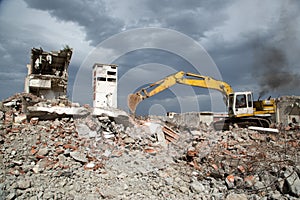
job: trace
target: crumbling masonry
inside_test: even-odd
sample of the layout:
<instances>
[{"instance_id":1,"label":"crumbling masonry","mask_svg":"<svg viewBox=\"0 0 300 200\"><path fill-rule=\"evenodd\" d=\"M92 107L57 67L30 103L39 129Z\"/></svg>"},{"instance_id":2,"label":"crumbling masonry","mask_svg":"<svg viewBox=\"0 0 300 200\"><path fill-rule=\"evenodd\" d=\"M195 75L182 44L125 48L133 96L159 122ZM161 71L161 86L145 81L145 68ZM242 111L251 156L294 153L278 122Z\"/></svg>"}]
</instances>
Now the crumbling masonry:
<instances>
[{"instance_id":1,"label":"crumbling masonry","mask_svg":"<svg viewBox=\"0 0 300 200\"><path fill-rule=\"evenodd\" d=\"M31 63L27 65L28 70L28 74L25 80L25 93L31 93L37 96L47 99L55 99L62 96L65 96L67 91L68 77L68 67L71 59L72 53L72 49L67 46L63 50L47 52L42 49L32 48L31 53Z\"/></svg>"},{"instance_id":2,"label":"crumbling masonry","mask_svg":"<svg viewBox=\"0 0 300 200\"><path fill-rule=\"evenodd\" d=\"M283 96L279 98L278 97L276 108L277 106L276 117L276 123L278 124L294 126L300 127L300 96Z\"/></svg>"}]
</instances>

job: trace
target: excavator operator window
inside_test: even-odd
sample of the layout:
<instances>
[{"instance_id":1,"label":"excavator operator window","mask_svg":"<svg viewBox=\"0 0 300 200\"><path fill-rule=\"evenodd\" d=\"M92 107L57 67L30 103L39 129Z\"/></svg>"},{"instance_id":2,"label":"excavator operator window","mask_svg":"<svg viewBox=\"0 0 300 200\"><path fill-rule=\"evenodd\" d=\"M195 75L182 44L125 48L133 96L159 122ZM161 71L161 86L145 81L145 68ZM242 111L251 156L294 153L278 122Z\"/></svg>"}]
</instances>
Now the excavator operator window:
<instances>
[{"instance_id":1,"label":"excavator operator window","mask_svg":"<svg viewBox=\"0 0 300 200\"><path fill-rule=\"evenodd\" d=\"M243 108L247 107L246 100L246 95L237 95L236 98L236 108Z\"/></svg>"},{"instance_id":2,"label":"excavator operator window","mask_svg":"<svg viewBox=\"0 0 300 200\"><path fill-rule=\"evenodd\" d=\"M229 95L228 104L228 110L229 114L233 114L234 99L234 95L232 94Z\"/></svg>"},{"instance_id":3,"label":"excavator operator window","mask_svg":"<svg viewBox=\"0 0 300 200\"><path fill-rule=\"evenodd\" d=\"M250 107L251 109L252 105L252 95L250 94L247 95L248 99L248 107Z\"/></svg>"}]
</instances>

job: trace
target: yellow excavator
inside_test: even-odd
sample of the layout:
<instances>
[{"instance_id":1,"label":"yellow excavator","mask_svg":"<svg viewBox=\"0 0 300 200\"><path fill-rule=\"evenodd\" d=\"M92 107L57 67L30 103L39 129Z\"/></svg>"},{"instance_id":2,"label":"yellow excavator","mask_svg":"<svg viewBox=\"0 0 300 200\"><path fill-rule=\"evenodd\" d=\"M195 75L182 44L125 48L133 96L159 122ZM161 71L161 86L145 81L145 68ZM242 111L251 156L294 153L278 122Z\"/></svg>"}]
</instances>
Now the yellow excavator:
<instances>
[{"instance_id":1,"label":"yellow excavator","mask_svg":"<svg viewBox=\"0 0 300 200\"><path fill-rule=\"evenodd\" d=\"M231 86L227 83L223 81L215 80L214 78L197 74L180 71L176 73L168 76L163 79L151 84L146 87L141 89L134 94L128 94L128 106L131 112L134 113L138 104L143 100L147 98L151 97L160 92L176 84L182 84L204 88L218 90L223 94L227 106L228 112L228 116L226 119L214 122L213 127L218 130L228 130L230 125L236 124L240 127L257 126L267 128L269 127L272 120L271 118L275 113L276 109L275 100L273 99L253 101L253 95L251 91L241 92L234 92Z\"/></svg>"}]
</instances>

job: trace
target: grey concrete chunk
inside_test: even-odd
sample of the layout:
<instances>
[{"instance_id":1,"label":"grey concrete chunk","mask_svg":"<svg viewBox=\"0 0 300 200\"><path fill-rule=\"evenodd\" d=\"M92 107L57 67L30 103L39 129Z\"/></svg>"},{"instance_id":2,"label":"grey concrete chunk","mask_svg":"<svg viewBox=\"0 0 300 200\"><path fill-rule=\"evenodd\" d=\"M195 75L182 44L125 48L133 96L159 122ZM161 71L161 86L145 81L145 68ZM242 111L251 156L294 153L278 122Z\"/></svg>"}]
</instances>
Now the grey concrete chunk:
<instances>
[{"instance_id":1,"label":"grey concrete chunk","mask_svg":"<svg viewBox=\"0 0 300 200\"><path fill-rule=\"evenodd\" d=\"M77 151L73 152L70 152L70 155L74 160L85 163L89 161L88 160L85 154Z\"/></svg>"},{"instance_id":2,"label":"grey concrete chunk","mask_svg":"<svg viewBox=\"0 0 300 200\"><path fill-rule=\"evenodd\" d=\"M290 173L288 172L286 172L285 175L287 177L286 180L286 184L288 188L289 193L290 193L295 196L298 197L300 197L300 180L297 173L294 171Z\"/></svg>"},{"instance_id":3,"label":"grey concrete chunk","mask_svg":"<svg viewBox=\"0 0 300 200\"><path fill-rule=\"evenodd\" d=\"M17 188L20 189L24 190L30 187L31 185L31 184L30 180L19 180L17 183Z\"/></svg>"},{"instance_id":4,"label":"grey concrete chunk","mask_svg":"<svg viewBox=\"0 0 300 200\"><path fill-rule=\"evenodd\" d=\"M126 137L124 140L124 143L127 144L134 144L135 142L135 140L134 139L130 137Z\"/></svg>"},{"instance_id":5,"label":"grey concrete chunk","mask_svg":"<svg viewBox=\"0 0 300 200\"><path fill-rule=\"evenodd\" d=\"M226 200L247 200L248 199L246 194L238 194L233 193L229 194L226 198Z\"/></svg>"},{"instance_id":6,"label":"grey concrete chunk","mask_svg":"<svg viewBox=\"0 0 300 200\"><path fill-rule=\"evenodd\" d=\"M203 183L202 185L199 181L193 181L190 185L191 191L193 191L195 193L203 193L205 190L206 189L204 185L203 187Z\"/></svg>"},{"instance_id":7,"label":"grey concrete chunk","mask_svg":"<svg viewBox=\"0 0 300 200\"><path fill-rule=\"evenodd\" d=\"M39 149L38 153L37 154L42 156L46 156L49 152L49 149L47 147Z\"/></svg>"}]
</instances>

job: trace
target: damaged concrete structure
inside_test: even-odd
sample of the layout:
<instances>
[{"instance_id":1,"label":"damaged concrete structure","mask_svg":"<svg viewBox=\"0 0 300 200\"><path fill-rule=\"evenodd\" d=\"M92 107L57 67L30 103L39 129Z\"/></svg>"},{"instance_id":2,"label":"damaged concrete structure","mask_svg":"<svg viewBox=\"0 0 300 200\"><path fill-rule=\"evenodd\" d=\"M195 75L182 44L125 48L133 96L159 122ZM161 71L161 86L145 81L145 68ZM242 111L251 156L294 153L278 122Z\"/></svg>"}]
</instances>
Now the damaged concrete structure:
<instances>
[{"instance_id":1,"label":"damaged concrete structure","mask_svg":"<svg viewBox=\"0 0 300 200\"><path fill-rule=\"evenodd\" d=\"M68 77L68 68L72 55L72 49L67 46L62 50L47 52L42 49L32 48L31 53L31 63L27 65L28 70L28 74L25 80L25 87L24 89L26 93L31 93L39 97L47 99L55 99L59 97L65 96L67 91Z\"/></svg>"},{"instance_id":2,"label":"damaged concrete structure","mask_svg":"<svg viewBox=\"0 0 300 200\"><path fill-rule=\"evenodd\" d=\"M288 125L296 126L300 126L300 96L283 96L277 99L276 112L276 120L277 124Z\"/></svg>"},{"instance_id":3,"label":"damaged concrete structure","mask_svg":"<svg viewBox=\"0 0 300 200\"><path fill-rule=\"evenodd\" d=\"M201 112L192 112L182 113L168 112L166 116L150 116L150 118L155 119L160 119L167 122L178 125L183 126L198 128L199 127L203 124L209 125L213 122L214 118L214 113L212 112L205 111Z\"/></svg>"},{"instance_id":4,"label":"damaged concrete structure","mask_svg":"<svg viewBox=\"0 0 300 200\"><path fill-rule=\"evenodd\" d=\"M96 108L104 108L108 107L117 108L117 76L118 78L117 71L117 67L119 66L112 64L103 64L95 63L93 67L93 107Z\"/></svg>"}]
</instances>

